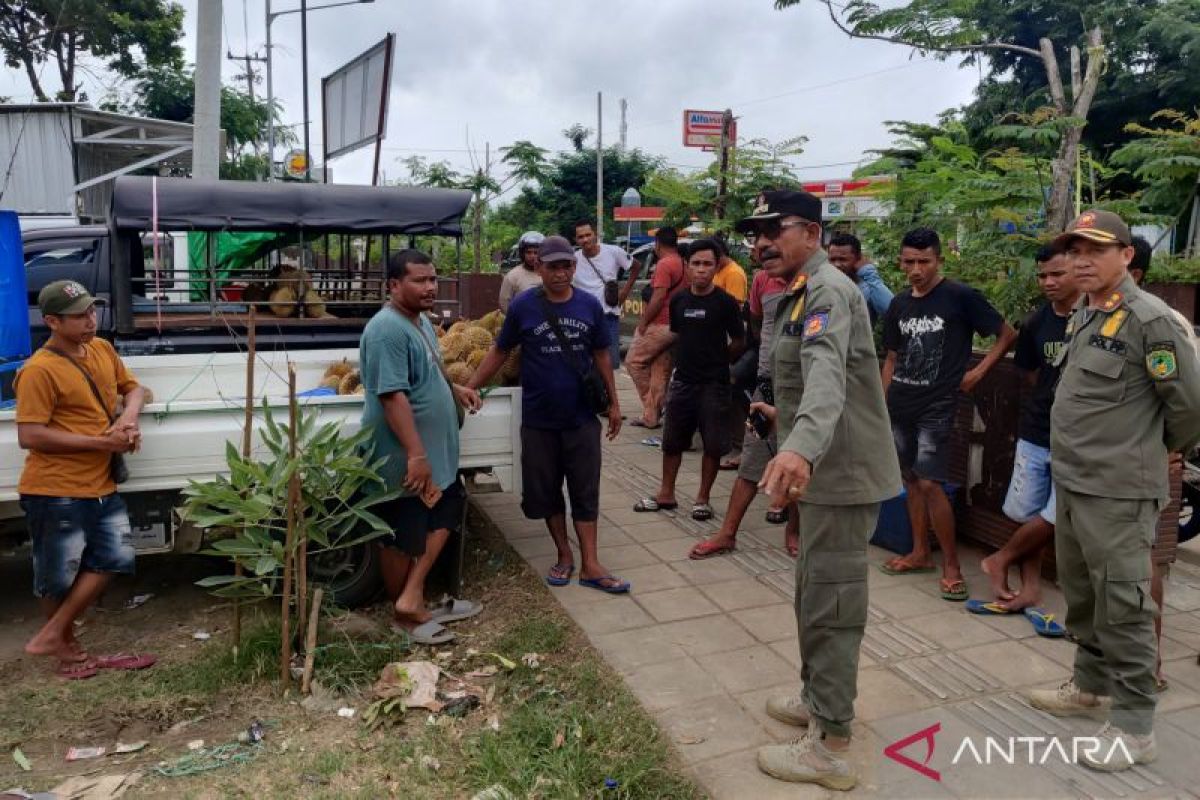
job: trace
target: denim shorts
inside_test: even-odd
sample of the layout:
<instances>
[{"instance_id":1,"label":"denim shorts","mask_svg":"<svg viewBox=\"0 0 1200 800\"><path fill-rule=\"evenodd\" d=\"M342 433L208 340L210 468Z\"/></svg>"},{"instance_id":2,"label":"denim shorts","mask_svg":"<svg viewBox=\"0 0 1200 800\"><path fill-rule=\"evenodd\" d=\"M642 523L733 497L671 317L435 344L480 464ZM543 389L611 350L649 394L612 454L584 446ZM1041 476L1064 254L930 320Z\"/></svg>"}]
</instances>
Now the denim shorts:
<instances>
[{"instance_id":1,"label":"denim shorts","mask_svg":"<svg viewBox=\"0 0 1200 800\"><path fill-rule=\"evenodd\" d=\"M60 599L68 593L80 570L101 573L133 574L135 557L129 519L124 501L116 492L100 498L72 498L23 495L20 500L32 542L34 596Z\"/></svg>"},{"instance_id":2,"label":"denim shorts","mask_svg":"<svg viewBox=\"0 0 1200 800\"><path fill-rule=\"evenodd\" d=\"M891 425L900 467L905 480L922 479L941 482L948 481L949 442L957 407L955 399L948 402L939 402L929 405L917 418L910 420L898 420L893 418Z\"/></svg>"},{"instance_id":3,"label":"denim shorts","mask_svg":"<svg viewBox=\"0 0 1200 800\"><path fill-rule=\"evenodd\" d=\"M1018 438L1012 476L1003 506L1003 513L1015 522L1024 523L1038 515L1051 525L1055 525L1055 490L1051 475L1051 454L1049 449Z\"/></svg>"}]
</instances>

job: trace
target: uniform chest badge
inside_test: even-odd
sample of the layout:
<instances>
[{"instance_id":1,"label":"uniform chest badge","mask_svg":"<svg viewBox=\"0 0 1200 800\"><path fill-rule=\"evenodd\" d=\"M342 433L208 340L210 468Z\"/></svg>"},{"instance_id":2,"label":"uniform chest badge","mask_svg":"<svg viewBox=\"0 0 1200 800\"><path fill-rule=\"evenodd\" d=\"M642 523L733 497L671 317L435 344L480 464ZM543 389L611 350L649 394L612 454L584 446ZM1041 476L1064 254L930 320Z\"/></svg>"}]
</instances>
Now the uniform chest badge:
<instances>
[{"instance_id":1,"label":"uniform chest badge","mask_svg":"<svg viewBox=\"0 0 1200 800\"><path fill-rule=\"evenodd\" d=\"M803 339L806 341L815 338L823 333L827 329L829 315L829 311L818 311L812 313L807 316L804 322L803 333Z\"/></svg>"},{"instance_id":2,"label":"uniform chest badge","mask_svg":"<svg viewBox=\"0 0 1200 800\"><path fill-rule=\"evenodd\" d=\"M1172 380L1178 378L1178 369L1174 341L1152 343L1146 357L1147 370L1151 378L1159 381Z\"/></svg>"}]
</instances>

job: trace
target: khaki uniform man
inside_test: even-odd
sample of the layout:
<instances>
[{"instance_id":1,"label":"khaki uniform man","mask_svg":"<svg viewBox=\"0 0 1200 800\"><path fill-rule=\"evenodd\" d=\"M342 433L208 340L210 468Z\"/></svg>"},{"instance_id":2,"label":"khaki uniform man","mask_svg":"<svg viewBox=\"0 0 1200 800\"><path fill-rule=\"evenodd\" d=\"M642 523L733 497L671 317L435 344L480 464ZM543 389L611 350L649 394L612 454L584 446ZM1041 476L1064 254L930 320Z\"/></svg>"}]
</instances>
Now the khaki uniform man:
<instances>
[{"instance_id":1,"label":"khaki uniform man","mask_svg":"<svg viewBox=\"0 0 1200 800\"><path fill-rule=\"evenodd\" d=\"M1031 704L1056 715L1110 716L1098 735L1103 743L1095 755L1082 754L1086 767L1114 772L1157 758L1154 734L1156 644L1153 621L1158 611L1150 596L1151 548L1159 513L1168 498L1168 452L1186 449L1200 439L1200 365L1187 332L1163 301L1137 288L1127 269L1133 254L1130 231L1117 214L1096 210L1082 213L1057 240L1065 246L1080 289L1086 292L1067 323L1067 342L1059 358L1061 373L1051 417L1052 471L1059 497L1055 540L1058 576L1068 604L1067 629L1078 644L1072 679L1057 690L1034 691Z\"/></svg>"},{"instance_id":2,"label":"khaki uniform man","mask_svg":"<svg viewBox=\"0 0 1200 800\"><path fill-rule=\"evenodd\" d=\"M880 502L899 493L901 477L895 450L878 446L891 440L889 423L867 307L857 286L829 262L820 245L821 201L802 191L765 192L755 213L737 226L753 240L759 261L771 274L791 279L790 289L778 306L771 356L776 407L753 405L776 419L780 448L760 483L776 507L798 500L801 544L797 561L795 605L802 662L802 693L768 700L767 712L776 719L808 728L807 735L791 744L763 747L757 759L761 770L781 780L817 783L831 789L849 790L857 781L844 757L850 743L860 647L867 616L867 543L876 525Z\"/></svg>"}]
</instances>

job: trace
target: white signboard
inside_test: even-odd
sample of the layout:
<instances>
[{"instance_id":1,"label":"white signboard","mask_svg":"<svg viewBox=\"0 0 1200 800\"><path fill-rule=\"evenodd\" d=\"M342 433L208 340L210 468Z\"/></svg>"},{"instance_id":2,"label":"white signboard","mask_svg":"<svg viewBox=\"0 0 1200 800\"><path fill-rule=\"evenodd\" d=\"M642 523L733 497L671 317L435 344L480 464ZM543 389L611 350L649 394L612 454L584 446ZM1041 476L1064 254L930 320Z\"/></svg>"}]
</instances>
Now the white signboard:
<instances>
[{"instance_id":1,"label":"white signboard","mask_svg":"<svg viewBox=\"0 0 1200 800\"><path fill-rule=\"evenodd\" d=\"M720 144L724 112L720 111L689 110L683 111L683 145L690 147L715 148ZM736 121L731 124L730 140L736 140Z\"/></svg>"},{"instance_id":2,"label":"white signboard","mask_svg":"<svg viewBox=\"0 0 1200 800\"><path fill-rule=\"evenodd\" d=\"M326 159L341 155L381 139L385 134L394 34L389 33L386 38L322 80L324 146Z\"/></svg>"}]
</instances>

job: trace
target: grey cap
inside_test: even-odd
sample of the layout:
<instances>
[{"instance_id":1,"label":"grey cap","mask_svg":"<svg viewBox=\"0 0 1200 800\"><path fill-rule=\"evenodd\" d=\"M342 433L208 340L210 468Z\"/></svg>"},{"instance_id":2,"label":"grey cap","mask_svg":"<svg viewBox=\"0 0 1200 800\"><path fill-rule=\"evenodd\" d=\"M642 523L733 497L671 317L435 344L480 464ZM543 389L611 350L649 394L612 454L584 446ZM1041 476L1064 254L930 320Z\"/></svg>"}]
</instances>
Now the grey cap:
<instances>
[{"instance_id":1,"label":"grey cap","mask_svg":"<svg viewBox=\"0 0 1200 800\"><path fill-rule=\"evenodd\" d=\"M575 251L571 244L562 236L553 235L545 238L539 248L539 257L542 262L546 263L554 261L575 261Z\"/></svg>"}]
</instances>

